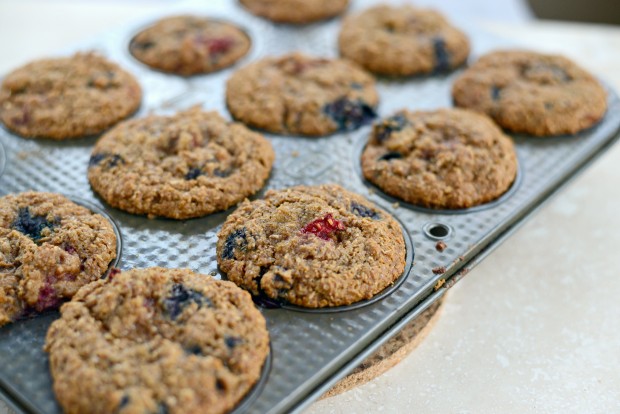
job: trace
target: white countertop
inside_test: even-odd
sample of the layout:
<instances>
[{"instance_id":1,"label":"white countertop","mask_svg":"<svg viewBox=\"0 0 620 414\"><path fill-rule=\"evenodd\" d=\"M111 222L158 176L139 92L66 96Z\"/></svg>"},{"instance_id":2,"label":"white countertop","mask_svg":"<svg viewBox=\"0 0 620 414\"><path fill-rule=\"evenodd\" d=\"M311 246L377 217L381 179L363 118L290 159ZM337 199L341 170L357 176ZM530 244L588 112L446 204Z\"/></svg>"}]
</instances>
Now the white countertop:
<instances>
[{"instance_id":1,"label":"white countertop","mask_svg":"<svg viewBox=\"0 0 620 414\"><path fill-rule=\"evenodd\" d=\"M617 252L620 244L620 145L616 145L544 207L506 242L451 290L442 316L430 334L417 350L386 374L355 390L314 404L307 413L433 412L438 413L607 413L620 411L620 256ZM131 20L165 5L164 1L103 4L62 0L53 3L40 0L14 1L0 0L0 74L21 64ZM537 22L521 24L483 24L487 29L537 50L564 53L620 89L620 27L611 27ZM8 413L4 403L0 402L0 414Z\"/></svg>"}]
</instances>

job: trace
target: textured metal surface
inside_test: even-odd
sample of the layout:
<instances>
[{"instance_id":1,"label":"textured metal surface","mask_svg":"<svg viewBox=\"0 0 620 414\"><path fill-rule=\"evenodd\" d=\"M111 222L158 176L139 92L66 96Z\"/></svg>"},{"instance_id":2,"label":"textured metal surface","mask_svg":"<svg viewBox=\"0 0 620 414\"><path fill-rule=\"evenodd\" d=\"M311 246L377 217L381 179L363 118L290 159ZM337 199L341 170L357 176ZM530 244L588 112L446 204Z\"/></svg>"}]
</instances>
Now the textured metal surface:
<instances>
[{"instance_id":1,"label":"textured metal surface","mask_svg":"<svg viewBox=\"0 0 620 414\"><path fill-rule=\"evenodd\" d=\"M0 141L0 178L4 172L4 171L6 164L6 156L5 152L4 147Z\"/></svg>"},{"instance_id":2,"label":"textured metal surface","mask_svg":"<svg viewBox=\"0 0 620 414\"><path fill-rule=\"evenodd\" d=\"M546 139L515 137L520 164L520 182L508 196L490 206L450 214L408 207L389 198L363 180L359 172L359 154L369 131L368 127L355 132L317 139L268 136L275 148L277 159L267 188L282 188L294 185L333 182L366 196L396 216L405 227L414 247L415 261L402 285L383 299L362 308L335 313L310 313L287 309L263 309L272 341L272 365L263 390L247 409L250 413L284 412L300 404L314 392L363 352L381 343L388 329L403 318L415 316L420 309L417 305L429 295L438 281L449 277L537 206L557 187L613 139L620 125L620 102L614 91L609 91L609 110L602 124L577 136ZM54 191L83 199L105 210L120 227L124 239L120 268L155 266L184 267L219 278L215 255L216 233L230 211L190 221L154 220L127 214L109 207L92 192L86 177L88 158L96 137L64 143L22 139L0 129L0 142L6 149L7 168L0 178L0 194L27 190ZM77 48L98 50L137 75L146 93L138 117L148 113L171 113L195 104L227 114L224 101L225 81L235 68L186 79L151 71L127 54L127 43L136 31L156 17L152 16L128 28L113 32ZM0 389L27 412L56 413L60 410L54 401L46 357L41 348L47 327L57 314L53 313L0 328ZM252 51L241 64L265 55L297 50L319 55L335 56L339 20L296 28L273 24L252 16L231 2L218 6L189 7L184 9L237 22L246 29L253 41ZM401 108L424 109L450 106L450 85L456 74L401 80L380 80L378 86L381 98L379 113L384 117ZM443 223L453 229L443 253L435 249L436 241L426 237L423 228L429 223ZM477 54L502 45L501 41L465 25ZM354 8L362 8L373 2L357 0ZM447 272L437 275L432 271L444 266Z\"/></svg>"}]
</instances>

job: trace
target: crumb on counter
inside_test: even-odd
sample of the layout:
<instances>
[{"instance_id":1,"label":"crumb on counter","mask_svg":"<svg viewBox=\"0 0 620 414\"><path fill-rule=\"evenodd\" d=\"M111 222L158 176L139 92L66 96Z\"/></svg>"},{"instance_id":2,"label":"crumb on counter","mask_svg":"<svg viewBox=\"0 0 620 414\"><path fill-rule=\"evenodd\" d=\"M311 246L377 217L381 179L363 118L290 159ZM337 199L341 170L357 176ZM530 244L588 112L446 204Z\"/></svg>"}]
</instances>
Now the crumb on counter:
<instances>
[{"instance_id":1,"label":"crumb on counter","mask_svg":"<svg viewBox=\"0 0 620 414\"><path fill-rule=\"evenodd\" d=\"M448 247L446 243L442 241L438 241L435 246L435 247L438 252L442 252Z\"/></svg>"}]
</instances>

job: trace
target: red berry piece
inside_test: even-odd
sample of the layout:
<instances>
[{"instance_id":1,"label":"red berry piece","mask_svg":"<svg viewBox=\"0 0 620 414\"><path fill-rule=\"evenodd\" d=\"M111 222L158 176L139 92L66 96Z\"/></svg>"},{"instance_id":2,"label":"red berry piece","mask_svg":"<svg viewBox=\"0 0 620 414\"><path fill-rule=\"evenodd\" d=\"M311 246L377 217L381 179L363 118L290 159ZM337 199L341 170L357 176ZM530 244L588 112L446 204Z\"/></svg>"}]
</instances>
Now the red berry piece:
<instances>
[{"instance_id":1,"label":"red berry piece","mask_svg":"<svg viewBox=\"0 0 620 414\"><path fill-rule=\"evenodd\" d=\"M15 123L18 126L24 126L29 124L31 120L31 117L28 109L24 108L21 115L12 118L11 121Z\"/></svg>"},{"instance_id":2,"label":"red berry piece","mask_svg":"<svg viewBox=\"0 0 620 414\"><path fill-rule=\"evenodd\" d=\"M342 231L346 229L343 223L333 218L332 214L327 214L326 216L320 219L315 220L306 225L301 231L301 233L306 234L313 234L318 237L324 240L330 240L329 235L337 231Z\"/></svg>"},{"instance_id":3,"label":"red berry piece","mask_svg":"<svg viewBox=\"0 0 620 414\"><path fill-rule=\"evenodd\" d=\"M208 51L210 55L215 55L224 53L228 52L235 42L233 38L209 38L202 36L198 36L195 41L200 44L204 44Z\"/></svg>"},{"instance_id":4,"label":"red berry piece","mask_svg":"<svg viewBox=\"0 0 620 414\"><path fill-rule=\"evenodd\" d=\"M57 293L52 284L57 280L53 276L48 276L43 287L39 292L38 300L34 307L38 312L42 312L48 309L58 308L61 303L61 299L57 295Z\"/></svg>"},{"instance_id":5,"label":"red berry piece","mask_svg":"<svg viewBox=\"0 0 620 414\"><path fill-rule=\"evenodd\" d=\"M303 61L293 61L292 72L297 75L301 74L307 70L312 68L316 68L322 66L327 61L323 59L315 59L317 60Z\"/></svg>"},{"instance_id":6,"label":"red berry piece","mask_svg":"<svg viewBox=\"0 0 620 414\"><path fill-rule=\"evenodd\" d=\"M77 254L77 250L71 245L65 244L63 248L66 252L72 255L76 255Z\"/></svg>"},{"instance_id":7,"label":"red berry piece","mask_svg":"<svg viewBox=\"0 0 620 414\"><path fill-rule=\"evenodd\" d=\"M109 272L107 277L110 282L117 274L121 273L121 270L117 268L111 268Z\"/></svg>"},{"instance_id":8,"label":"red berry piece","mask_svg":"<svg viewBox=\"0 0 620 414\"><path fill-rule=\"evenodd\" d=\"M219 54L227 52L234 44L234 40L231 38L221 38L219 39L212 39L208 44L210 54Z\"/></svg>"}]
</instances>

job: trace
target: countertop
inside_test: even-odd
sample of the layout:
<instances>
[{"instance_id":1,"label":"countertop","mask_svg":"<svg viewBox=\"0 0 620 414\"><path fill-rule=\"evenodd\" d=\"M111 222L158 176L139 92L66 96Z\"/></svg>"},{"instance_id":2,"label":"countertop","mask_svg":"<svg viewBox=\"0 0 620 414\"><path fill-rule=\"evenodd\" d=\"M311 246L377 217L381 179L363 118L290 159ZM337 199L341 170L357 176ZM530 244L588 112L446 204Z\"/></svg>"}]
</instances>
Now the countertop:
<instances>
[{"instance_id":1,"label":"countertop","mask_svg":"<svg viewBox=\"0 0 620 414\"><path fill-rule=\"evenodd\" d=\"M451 290L441 317L427 338L412 354L384 375L363 386L339 396L317 402L306 411L310 414L327 413L421 412L448 413L597 413L620 412L620 255L616 252L620 244L620 145L616 145L543 207L520 229ZM2 0L0 6L0 73L66 46L165 6L165 2L144 2L101 4L93 2L31 0L20 2ZM483 28L532 49L565 54L620 89L620 27L543 22L492 24L481 20ZM0 401L0 414L9 412Z\"/></svg>"}]
</instances>

